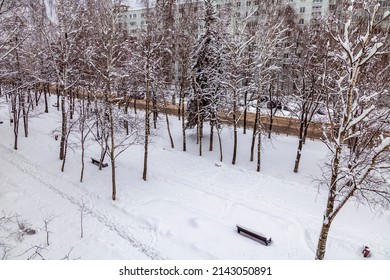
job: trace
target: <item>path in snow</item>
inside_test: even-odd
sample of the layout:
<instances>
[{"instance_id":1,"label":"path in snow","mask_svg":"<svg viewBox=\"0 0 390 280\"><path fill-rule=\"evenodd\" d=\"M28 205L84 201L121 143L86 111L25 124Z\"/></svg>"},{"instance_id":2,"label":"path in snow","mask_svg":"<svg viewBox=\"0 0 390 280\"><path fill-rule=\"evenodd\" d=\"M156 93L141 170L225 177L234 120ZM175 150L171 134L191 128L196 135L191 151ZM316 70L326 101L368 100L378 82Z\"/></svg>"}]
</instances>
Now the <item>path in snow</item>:
<instances>
[{"instance_id":1,"label":"path in snow","mask_svg":"<svg viewBox=\"0 0 390 280\"><path fill-rule=\"evenodd\" d=\"M123 215L117 211L114 214L108 215L99 204L100 204L98 200L94 199L87 193L74 185L63 180L60 180L50 174L45 170L19 154L17 152L0 145L0 158L2 163L7 164L11 164L23 173L31 177L31 178L71 203L77 207L81 207L83 203L82 200L87 200L85 206L86 210L102 224L118 235L147 257L151 259L166 259L161 253L141 242L132 236L128 229L138 230L134 227L126 227L126 228L116 221L116 217ZM130 217L126 217L127 220Z\"/></svg>"}]
</instances>

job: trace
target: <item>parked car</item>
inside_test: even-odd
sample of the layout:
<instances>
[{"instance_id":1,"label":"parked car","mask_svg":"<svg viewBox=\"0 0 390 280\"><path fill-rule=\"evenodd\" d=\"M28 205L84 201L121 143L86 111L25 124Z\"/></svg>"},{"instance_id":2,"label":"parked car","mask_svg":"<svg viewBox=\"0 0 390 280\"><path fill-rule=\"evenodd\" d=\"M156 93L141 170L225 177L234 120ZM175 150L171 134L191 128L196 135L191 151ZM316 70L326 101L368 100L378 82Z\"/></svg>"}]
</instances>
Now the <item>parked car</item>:
<instances>
[{"instance_id":1,"label":"parked car","mask_svg":"<svg viewBox=\"0 0 390 280\"><path fill-rule=\"evenodd\" d=\"M270 109L275 109L275 108L279 110L282 110L283 107L281 102L279 101L270 101L268 102L267 103L267 108Z\"/></svg>"}]
</instances>

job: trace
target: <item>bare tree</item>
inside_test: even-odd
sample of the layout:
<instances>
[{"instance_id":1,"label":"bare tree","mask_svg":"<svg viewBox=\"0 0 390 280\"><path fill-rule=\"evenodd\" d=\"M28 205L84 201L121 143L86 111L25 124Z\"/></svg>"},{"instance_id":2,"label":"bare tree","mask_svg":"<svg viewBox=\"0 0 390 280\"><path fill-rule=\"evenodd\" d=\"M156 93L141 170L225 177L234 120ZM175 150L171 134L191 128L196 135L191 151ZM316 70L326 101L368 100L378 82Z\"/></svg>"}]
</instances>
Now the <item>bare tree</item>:
<instances>
[{"instance_id":1,"label":"bare tree","mask_svg":"<svg viewBox=\"0 0 390 280\"><path fill-rule=\"evenodd\" d=\"M299 119L299 128L297 153L293 171L297 174L299 167L303 147L309 126L312 122L314 116L319 116L317 113L324 111L324 97L326 94L325 82L328 76L327 69L327 62L329 50L329 41L323 28L324 24L321 20L314 20L310 25L302 29L298 34L292 55L292 70L293 74L291 79L293 83L293 98L295 106L294 110L297 114Z\"/></svg>"},{"instance_id":2,"label":"bare tree","mask_svg":"<svg viewBox=\"0 0 390 280\"><path fill-rule=\"evenodd\" d=\"M84 200L83 199L80 205L78 210L80 211L80 238L83 238L84 236L84 221L86 217L86 216L91 214L91 212L88 207L87 202Z\"/></svg>"},{"instance_id":3,"label":"bare tree","mask_svg":"<svg viewBox=\"0 0 390 280\"><path fill-rule=\"evenodd\" d=\"M232 22L229 26L227 33L223 38L225 51L224 76L225 77L222 81L228 93L229 97L227 101L228 105L228 115L232 114L233 130L233 149L232 164L236 164L238 139L238 124L242 116L240 112L241 107L240 105L242 98L245 97L244 108L244 113L246 113L247 99L247 94L252 88L253 83L249 82L247 75L249 71L249 67L253 68L254 67L253 63L248 63L248 56L251 57L252 45L254 43L256 34L249 29L254 22L250 20L254 13L258 11L257 9L249 12L248 16L242 18L236 15L238 14L234 8L229 18L232 18Z\"/></svg>"},{"instance_id":4,"label":"bare tree","mask_svg":"<svg viewBox=\"0 0 390 280\"><path fill-rule=\"evenodd\" d=\"M260 10L259 9L261 20L258 25L265 26L257 32L255 40L256 56L255 64L257 64L255 77L257 89L255 96L254 95L256 109L252 140L250 155L250 160L253 161L254 157L255 146L257 146L257 163L256 171L260 172L261 166L261 129L262 125L260 116L262 103L265 90L270 87L271 82L276 74L281 72L280 59L280 49L284 44L288 30L285 26L284 20L284 10L279 8L269 9L265 6L262 6ZM257 138L257 145L256 144L256 136Z\"/></svg>"},{"instance_id":5,"label":"bare tree","mask_svg":"<svg viewBox=\"0 0 390 280\"><path fill-rule=\"evenodd\" d=\"M49 53L52 66L56 73L55 82L58 86L58 95L61 101L56 104L61 107L61 132L60 151L59 156L60 160L64 160L66 152L66 135L69 134L68 129L69 111L72 100L73 89L77 83L79 76L77 75L78 71L79 46L78 42L82 33L83 18L82 13L83 5L67 0L53 0L48 2L50 3L50 10L53 14L51 22L44 26L41 26L41 32L45 38Z\"/></svg>"},{"instance_id":6,"label":"bare tree","mask_svg":"<svg viewBox=\"0 0 390 280\"><path fill-rule=\"evenodd\" d=\"M12 214L8 214L4 212L0 215L0 234L1 232L0 239L0 248L2 251L1 260L4 260L8 258L9 254L12 250L14 248L13 244L10 244L9 240L9 236L12 229L11 230L11 225L15 223L16 223L17 215Z\"/></svg>"},{"instance_id":7,"label":"bare tree","mask_svg":"<svg viewBox=\"0 0 390 280\"><path fill-rule=\"evenodd\" d=\"M144 93L145 105L144 141L143 180L147 180L148 167L149 147L151 132L150 117L152 113L154 125L156 128L157 115L158 111L157 106L158 90L165 90L164 86L166 86L168 81L170 82L172 75L171 71L172 64L170 55L167 51L167 47L171 44L169 38L172 34L166 32L163 28L165 24L172 25L172 15L168 15L172 12L173 6L173 1L158 1L157 6L159 13L153 10L152 3L147 0L143 2L145 10L145 14L148 24L140 29L141 35L140 39L135 42L135 46L132 53L133 57L132 64L137 81L136 81L139 91ZM161 75L166 69L168 76ZM164 61L169 61L166 66L164 66Z\"/></svg>"},{"instance_id":8,"label":"bare tree","mask_svg":"<svg viewBox=\"0 0 390 280\"><path fill-rule=\"evenodd\" d=\"M179 106L178 113L181 120L182 134L182 147L183 151L187 151L186 134L186 123L185 119L186 107L185 108L187 94L190 90L191 82L191 58L192 48L196 37L197 29L193 27L198 24L197 19L198 21L199 4L191 0L187 0L179 9L178 18L176 19L175 34L175 41L174 56L177 69L176 74L177 76L175 81L179 94Z\"/></svg>"},{"instance_id":9,"label":"bare tree","mask_svg":"<svg viewBox=\"0 0 390 280\"><path fill-rule=\"evenodd\" d=\"M49 240L49 236L51 232L49 230L49 225L54 219L54 217L52 216L50 216L48 217L43 220L44 224L44 229L46 233L46 245L49 246L50 244Z\"/></svg>"},{"instance_id":10,"label":"bare tree","mask_svg":"<svg viewBox=\"0 0 390 280\"><path fill-rule=\"evenodd\" d=\"M83 182L85 166L85 151L88 137L94 128L96 121L93 121L91 111L90 105L84 96L77 101L77 105L78 119L77 118L78 126L79 138L81 146L81 163L80 182ZM100 165L103 164L101 160Z\"/></svg>"},{"instance_id":11,"label":"bare tree","mask_svg":"<svg viewBox=\"0 0 390 280\"><path fill-rule=\"evenodd\" d=\"M330 127L324 141L330 152L331 160L326 164L321 182L328 190L327 201L315 258L320 260L325 257L327 239L333 221L347 203L352 200L369 205L372 209L388 208L390 204L390 186L389 182L390 160L390 125L389 121L390 113L389 106L381 106L381 98L389 93L375 74L389 68L389 60L380 60L381 56L388 53L390 44L388 26L383 27L379 24L389 16L389 12L379 21L377 15L380 5L377 1L345 1L341 15L332 18L327 29L334 43L334 51L332 55L334 61L331 76L335 78L328 81L330 93L327 100L328 117L330 121Z\"/></svg>"},{"instance_id":12,"label":"bare tree","mask_svg":"<svg viewBox=\"0 0 390 280\"><path fill-rule=\"evenodd\" d=\"M87 63L96 74L94 75L97 94L101 94L101 102L94 101L102 105L102 109L97 111L97 113L102 112L99 116L100 128L108 133L102 136L101 143L103 152L101 163L105 153L109 156L111 163L112 200L116 200L116 158L130 146L138 141L138 127L135 120L131 120L128 116L123 117L119 115L123 111L115 106L120 100L118 97L120 89L121 81L128 78L128 74L125 67L129 54L128 38L126 34L119 24L119 14L116 8L121 1L90 1L89 9L95 8L89 11L93 20L90 23L94 24L94 29L90 28L91 43L91 47L87 54L86 59ZM118 127L120 121L132 124L131 133L127 130L123 136L123 124Z\"/></svg>"},{"instance_id":13,"label":"bare tree","mask_svg":"<svg viewBox=\"0 0 390 280\"><path fill-rule=\"evenodd\" d=\"M0 26L1 30L0 41L0 78L4 78L6 93L9 98L10 108L10 121L13 126L14 136L14 150L18 149L18 141L20 120L23 120L24 136L28 137L28 122L29 112L32 105L31 88L31 81L28 72L28 58L25 51L28 44L27 40L30 35L30 30L28 24L28 18L27 7L22 3L15 1L16 2L6 4L3 12L5 16L0 18Z\"/></svg>"}]
</instances>

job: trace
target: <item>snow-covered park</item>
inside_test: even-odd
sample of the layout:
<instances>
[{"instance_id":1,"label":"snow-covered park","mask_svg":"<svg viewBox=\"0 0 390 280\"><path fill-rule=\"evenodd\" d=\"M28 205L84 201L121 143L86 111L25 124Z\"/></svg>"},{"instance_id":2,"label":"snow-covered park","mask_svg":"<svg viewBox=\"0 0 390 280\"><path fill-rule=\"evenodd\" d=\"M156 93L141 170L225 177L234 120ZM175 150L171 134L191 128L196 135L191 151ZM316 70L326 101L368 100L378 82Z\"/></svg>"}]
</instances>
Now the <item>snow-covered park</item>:
<instances>
[{"instance_id":1,"label":"snow-covered park","mask_svg":"<svg viewBox=\"0 0 390 280\"><path fill-rule=\"evenodd\" d=\"M160 118L158 129L153 131L150 148L148 181L142 181L143 146L139 145L132 146L117 158L117 201L111 201L111 168L100 169L89 161L89 157L99 157L100 146L92 140L86 151L87 159L84 182L80 183L80 147L74 145L69 151L64 173L60 171L62 162L58 159L59 143L53 136L53 130L60 128L60 114L51 105L49 114L40 114L30 119L29 138L20 137L19 150L13 150L13 131L8 122L8 108L3 105L0 109L0 120L5 121L0 126L0 215L5 221L0 229L0 257L7 259L157 259L260 259L284 260L289 259L310 260L314 259L326 201L327 190L319 188L317 180L321 175L321 168L328 151L322 142L310 140L305 144L299 174L292 172L298 142L297 137L273 134L272 139L263 139L262 172L256 172L256 164L249 161L251 130L244 136L240 131L237 165L230 165L233 139L230 126L222 130L224 161L220 163L218 148L209 153L205 147L202 157L198 156L195 131L188 131L187 152L181 151L181 122L171 115L171 128L176 148L171 148L165 125L165 118ZM330 231L325 259L362 259L363 245L370 246L372 253L371 259L390 259L390 211L378 212L364 205L357 205L351 200L335 220ZM236 232L237 223L273 239L267 247ZM35 234L25 234L19 226L34 230ZM204 142L209 138L206 127Z\"/></svg>"}]
</instances>

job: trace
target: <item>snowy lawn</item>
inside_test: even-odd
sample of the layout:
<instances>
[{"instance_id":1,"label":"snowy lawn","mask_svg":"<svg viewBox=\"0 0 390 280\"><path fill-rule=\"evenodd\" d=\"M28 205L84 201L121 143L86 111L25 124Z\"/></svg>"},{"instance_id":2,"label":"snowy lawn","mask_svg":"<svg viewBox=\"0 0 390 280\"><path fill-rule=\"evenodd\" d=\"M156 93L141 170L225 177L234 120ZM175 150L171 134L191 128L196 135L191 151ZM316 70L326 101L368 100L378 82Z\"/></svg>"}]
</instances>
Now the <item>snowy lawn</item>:
<instances>
[{"instance_id":1,"label":"snowy lawn","mask_svg":"<svg viewBox=\"0 0 390 280\"><path fill-rule=\"evenodd\" d=\"M159 128L152 140L150 151L148 181L142 181L143 146L133 146L117 158L117 201L111 201L111 167L100 170L90 162L89 157L98 157L100 149L96 143L87 148L84 184L79 182L81 164L79 147L69 151L64 173L60 172L61 163L58 159L59 141L54 140L52 131L60 126L60 115L50 106L51 112L31 119L29 139L23 138L21 126L19 151L13 150L13 131L6 121L0 127L0 211L10 216L18 214L18 219L38 231L35 235L21 236L16 223L8 224L0 233L0 243L9 245L6 257L10 259L25 259L33 256L37 245L41 246L40 255L46 259L76 258L87 259L314 259L316 246L325 206L326 191L318 189L317 184L313 179L321 175L320 165L326 154L326 147L320 141L310 141L304 146L300 172L296 174L292 172L298 139L274 134L272 141L263 139L262 171L257 174L255 163L249 161L251 131L246 135L239 134L238 165L230 165L233 139L229 126L223 129L224 162L220 164L217 137L213 153L208 151L208 127L205 131L203 157L199 157L196 143L195 131L188 131L188 152L182 152L180 123L175 116L170 118L176 148L171 150L165 127L165 120L160 120ZM373 254L372 259L390 259L390 213L386 212L381 215L364 206L358 207L351 202L337 217L331 228L326 255L326 259L362 259L361 252L363 245L369 245ZM272 244L267 247L236 233L236 223L273 238ZM46 245L45 219L51 221L48 225L50 246ZM0 107L0 121L7 120L7 109ZM81 227L81 212L83 212L84 237L80 239ZM83 204L86 211L80 210Z\"/></svg>"}]
</instances>

